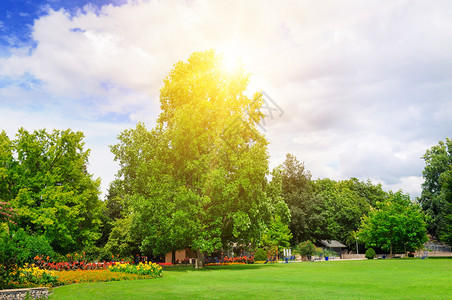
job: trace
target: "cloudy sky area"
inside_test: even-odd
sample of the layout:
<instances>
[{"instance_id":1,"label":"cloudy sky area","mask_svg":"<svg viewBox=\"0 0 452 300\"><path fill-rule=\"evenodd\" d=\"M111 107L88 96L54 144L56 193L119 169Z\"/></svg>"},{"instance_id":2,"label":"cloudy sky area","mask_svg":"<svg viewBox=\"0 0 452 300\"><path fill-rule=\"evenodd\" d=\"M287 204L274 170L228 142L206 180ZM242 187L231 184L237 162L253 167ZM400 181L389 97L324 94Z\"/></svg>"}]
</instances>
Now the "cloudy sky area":
<instances>
[{"instance_id":1,"label":"cloudy sky area","mask_svg":"<svg viewBox=\"0 0 452 300\"><path fill-rule=\"evenodd\" d=\"M352 177L381 183L385 189L402 190L415 197L420 195L424 163L421 157L429 147L452 135L452 1L360 1L202 1L50 0L46 1L2 0L0 4L0 127L13 137L21 125L29 130L44 128L71 129L85 132L86 147L91 149L89 172L102 179L102 189L104 193L118 168L107 145L115 144L118 133L141 120L152 127L160 111L158 95L164 79L177 61L186 60L192 52L214 48L228 56L239 56L252 76L250 91L263 90L281 110L268 117L263 128L270 143L271 168L283 162L286 153L290 152L303 162L315 178L347 179Z\"/></svg>"}]
</instances>

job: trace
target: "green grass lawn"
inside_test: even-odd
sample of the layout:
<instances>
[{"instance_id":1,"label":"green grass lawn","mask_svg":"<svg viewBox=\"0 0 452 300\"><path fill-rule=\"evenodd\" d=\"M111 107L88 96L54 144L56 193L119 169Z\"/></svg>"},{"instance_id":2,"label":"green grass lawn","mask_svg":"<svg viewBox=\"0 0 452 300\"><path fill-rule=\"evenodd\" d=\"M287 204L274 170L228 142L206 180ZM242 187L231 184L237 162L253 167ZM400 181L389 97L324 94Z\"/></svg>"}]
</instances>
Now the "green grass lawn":
<instances>
[{"instance_id":1,"label":"green grass lawn","mask_svg":"<svg viewBox=\"0 0 452 300\"><path fill-rule=\"evenodd\" d=\"M452 299L452 259L394 259L390 260L378 260L313 262L265 265L242 265L223 267L208 267L202 270L165 270L163 278L146 280L80 284L55 288L51 299L175 299L187 298L192 299L202 298L217 299L312 299L337 298L348 299L353 298L368 299L372 298L439 299Z\"/></svg>"}]
</instances>

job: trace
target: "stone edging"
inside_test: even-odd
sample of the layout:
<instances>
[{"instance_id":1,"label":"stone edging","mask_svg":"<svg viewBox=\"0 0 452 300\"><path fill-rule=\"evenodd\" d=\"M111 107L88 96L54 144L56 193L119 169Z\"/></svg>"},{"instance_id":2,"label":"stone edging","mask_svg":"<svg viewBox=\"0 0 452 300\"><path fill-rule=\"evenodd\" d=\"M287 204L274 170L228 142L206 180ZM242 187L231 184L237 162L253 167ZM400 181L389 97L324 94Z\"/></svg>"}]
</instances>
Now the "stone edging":
<instances>
[{"instance_id":1,"label":"stone edging","mask_svg":"<svg viewBox=\"0 0 452 300\"><path fill-rule=\"evenodd\" d=\"M0 300L9 300L24 299L27 295L28 294L31 299L47 299L49 295L49 288L45 287L40 287L36 288L28 288L18 289L0 290Z\"/></svg>"}]
</instances>

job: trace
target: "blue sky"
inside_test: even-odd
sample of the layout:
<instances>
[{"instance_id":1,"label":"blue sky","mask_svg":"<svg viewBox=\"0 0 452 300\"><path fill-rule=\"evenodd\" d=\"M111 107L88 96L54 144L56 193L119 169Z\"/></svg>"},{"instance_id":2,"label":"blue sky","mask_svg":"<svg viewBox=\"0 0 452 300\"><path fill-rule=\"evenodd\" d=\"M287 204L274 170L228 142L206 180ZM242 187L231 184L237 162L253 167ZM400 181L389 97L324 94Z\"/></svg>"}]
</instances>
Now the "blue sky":
<instances>
[{"instance_id":1,"label":"blue sky","mask_svg":"<svg viewBox=\"0 0 452 300\"><path fill-rule=\"evenodd\" d=\"M1 29L3 33L0 39L0 43L2 46L11 47L19 47L33 42L30 35L31 33L34 20L46 14L49 9L58 10L63 9L75 15L79 9L85 5L90 4L100 9L103 5L120 5L128 2L124 0L118 0L114 1L108 0L98 0L94 1L84 0L53 0L49 1L31 0L2 0L0 3L0 11Z\"/></svg>"},{"instance_id":2,"label":"blue sky","mask_svg":"<svg viewBox=\"0 0 452 300\"><path fill-rule=\"evenodd\" d=\"M264 129L270 144L271 168L281 163L288 151L304 162L314 178L346 179L352 177L381 183L385 189L401 189L414 197L420 194L424 163L421 158L426 149L452 134L452 1L340 1L226 1L66 1L20 1L2 0L0 5L0 127L13 137L21 125L29 130L41 128L81 130L86 134L86 147L91 148L90 171L101 179L104 193L118 168L107 145L115 144L118 133L140 121L152 126L160 111L158 96L163 80L177 61L186 59L192 52L214 48L228 56L239 56L251 74L250 91L264 90L283 112L267 117Z\"/></svg>"}]
</instances>

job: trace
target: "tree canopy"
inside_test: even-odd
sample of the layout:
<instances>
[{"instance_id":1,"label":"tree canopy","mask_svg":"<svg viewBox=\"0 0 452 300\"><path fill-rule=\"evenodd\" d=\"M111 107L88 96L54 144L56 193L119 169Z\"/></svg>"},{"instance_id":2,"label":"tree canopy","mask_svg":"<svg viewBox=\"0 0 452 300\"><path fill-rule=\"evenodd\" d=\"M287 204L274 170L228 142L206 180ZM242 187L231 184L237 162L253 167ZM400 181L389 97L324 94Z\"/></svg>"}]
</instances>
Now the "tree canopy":
<instances>
[{"instance_id":1,"label":"tree canopy","mask_svg":"<svg viewBox=\"0 0 452 300\"><path fill-rule=\"evenodd\" d=\"M86 245L94 243L98 237L97 229L99 225L100 202L98 198L100 180L94 180L87 170L89 150L84 150L83 134L79 132L74 132L69 129L63 131L55 130L50 133L45 130L37 130L31 133L22 128L18 132L15 140L10 140L4 131L0 136L0 175L2 179L0 185L0 199L10 204L16 211L16 221L19 227L24 228L35 234L44 236L55 250L61 253L65 253L77 250Z\"/></svg>"},{"instance_id":2,"label":"tree canopy","mask_svg":"<svg viewBox=\"0 0 452 300\"><path fill-rule=\"evenodd\" d=\"M425 168L423 172L424 182L422 185L422 193L419 200L423 209L431 218L428 229L431 234L447 244L452 245L452 140L447 137L445 142L441 141L436 145L427 150L423 158L426 164Z\"/></svg>"},{"instance_id":3,"label":"tree canopy","mask_svg":"<svg viewBox=\"0 0 452 300\"><path fill-rule=\"evenodd\" d=\"M263 102L262 96L259 92L250 97L245 94L249 76L241 67L235 73L228 73L222 65L222 58L211 50L193 53L186 62L178 62L165 80L160 93L161 113L154 128L148 131L143 124L137 124L135 129L126 130L118 136L119 143L111 147L120 166L118 176L124 198L130 214L130 228L137 237L140 250L158 255L189 246L200 252L210 252L232 242L247 243L258 243L276 212L281 211L281 204L287 209L281 197L267 195L266 191L268 168L267 140L255 127L264 116L260 110Z\"/></svg>"},{"instance_id":4,"label":"tree canopy","mask_svg":"<svg viewBox=\"0 0 452 300\"><path fill-rule=\"evenodd\" d=\"M326 235L325 229L326 223L326 209L324 201L314 193L314 185L312 181L310 172L306 170L304 164L299 162L294 155L288 154L282 166L282 195L290 210L291 220L289 227L293 235L293 244L297 244L301 241L305 241L311 239L323 239Z\"/></svg>"},{"instance_id":5,"label":"tree canopy","mask_svg":"<svg viewBox=\"0 0 452 300\"><path fill-rule=\"evenodd\" d=\"M364 242L367 247L379 247L391 254L395 251L414 251L418 249L427 241L426 220L426 216L421 210L418 204L412 202L409 196L399 192L395 193L389 193L389 197L382 202L378 202L376 208L372 208L368 216L364 216L358 234L360 240Z\"/></svg>"},{"instance_id":6,"label":"tree canopy","mask_svg":"<svg viewBox=\"0 0 452 300\"><path fill-rule=\"evenodd\" d=\"M314 181L316 195L322 199L324 203L326 218L326 225L323 229L326 235L325 239L333 239L346 242L352 232L357 230L362 217L368 214L372 203L378 199L382 202L387 195L382 190L380 185L374 186L369 182L365 183L353 178L348 180L336 181L327 178Z\"/></svg>"}]
</instances>

